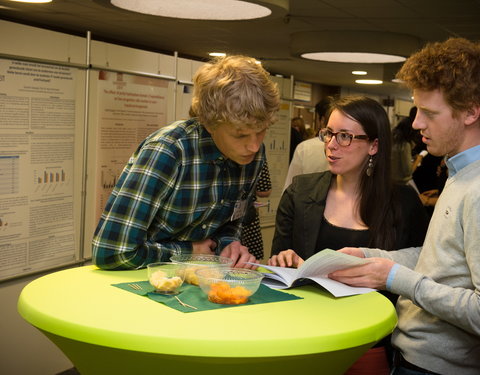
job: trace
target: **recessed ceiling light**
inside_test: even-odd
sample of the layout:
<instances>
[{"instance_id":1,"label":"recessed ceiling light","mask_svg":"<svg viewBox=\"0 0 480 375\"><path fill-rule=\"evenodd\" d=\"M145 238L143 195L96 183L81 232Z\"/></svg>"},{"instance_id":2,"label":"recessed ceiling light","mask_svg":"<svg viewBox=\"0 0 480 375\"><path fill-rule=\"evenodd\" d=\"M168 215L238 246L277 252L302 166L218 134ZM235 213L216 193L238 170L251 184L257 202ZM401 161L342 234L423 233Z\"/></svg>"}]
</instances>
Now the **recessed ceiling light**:
<instances>
[{"instance_id":1,"label":"recessed ceiling light","mask_svg":"<svg viewBox=\"0 0 480 375\"><path fill-rule=\"evenodd\" d=\"M392 63L405 61L406 57L393 55L374 53L352 52L314 52L312 53L305 53L301 55L301 57L312 60L331 62L352 63Z\"/></svg>"},{"instance_id":2,"label":"recessed ceiling light","mask_svg":"<svg viewBox=\"0 0 480 375\"><path fill-rule=\"evenodd\" d=\"M354 81L359 84L368 84L372 85L381 84L384 82L382 80L370 79L359 79Z\"/></svg>"},{"instance_id":3,"label":"recessed ceiling light","mask_svg":"<svg viewBox=\"0 0 480 375\"><path fill-rule=\"evenodd\" d=\"M153 1L149 0L111 0L112 5L131 11L158 16L184 19L217 20L244 20L261 18L269 16L273 11L267 7L247 1L235 0L158 0Z\"/></svg>"},{"instance_id":4,"label":"recessed ceiling light","mask_svg":"<svg viewBox=\"0 0 480 375\"><path fill-rule=\"evenodd\" d=\"M368 73L365 71L360 71L356 70L358 71L352 71L352 74L355 75L365 75Z\"/></svg>"},{"instance_id":5,"label":"recessed ceiling light","mask_svg":"<svg viewBox=\"0 0 480 375\"><path fill-rule=\"evenodd\" d=\"M214 57L222 57L226 56L226 53L220 52L213 52L209 53L209 56Z\"/></svg>"}]
</instances>

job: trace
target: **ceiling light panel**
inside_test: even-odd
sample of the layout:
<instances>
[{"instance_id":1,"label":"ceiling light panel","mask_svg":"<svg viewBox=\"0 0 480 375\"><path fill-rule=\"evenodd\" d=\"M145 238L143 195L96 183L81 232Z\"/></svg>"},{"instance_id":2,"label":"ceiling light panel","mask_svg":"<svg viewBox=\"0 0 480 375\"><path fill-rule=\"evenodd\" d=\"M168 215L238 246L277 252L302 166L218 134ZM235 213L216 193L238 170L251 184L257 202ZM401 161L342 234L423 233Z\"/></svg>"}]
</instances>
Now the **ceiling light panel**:
<instances>
[{"instance_id":1,"label":"ceiling light panel","mask_svg":"<svg viewBox=\"0 0 480 375\"><path fill-rule=\"evenodd\" d=\"M252 1L228 0L138 0L134 1L130 0L111 0L111 4L117 7L134 12L158 16L173 18L201 20L247 20L267 17L271 15L273 8L282 7L286 10L288 7L288 0L267 0L251 2Z\"/></svg>"},{"instance_id":2,"label":"ceiling light panel","mask_svg":"<svg viewBox=\"0 0 480 375\"><path fill-rule=\"evenodd\" d=\"M376 85L383 84L383 82L382 80L370 79L358 79L354 81L359 84Z\"/></svg>"},{"instance_id":3,"label":"ceiling light panel","mask_svg":"<svg viewBox=\"0 0 480 375\"><path fill-rule=\"evenodd\" d=\"M314 60L331 62L352 63L393 63L405 61L405 57L401 56L392 55L376 53L348 52L317 52L313 53L305 53L300 56L303 58Z\"/></svg>"},{"instance_id":4,"label":"ceiling light panel","mask_svg":"<svg viewBox=\"0 0 480 375\"><path fill-rule=\"evenodd\" d=\"M301 57L307 59L331 62L380 64L385 63L396 63L404 61L410 54L419 48L420 44L418 39L407 35L390 33L386 33L363 31L315 31L311 32L299 32L291 35L290 48L292 55Z\"/></svg>"},{"instance_id":5,"label":"ceiling light panel","mask_svg":"<svg viewBox=\"0 0 480 375\"><path fill-rule=\"evenodd\" d=\"M45 3L49 3L53 0L11 0L9 1L18 2L27 3L38 4Z\"/></svg>"}]
</instances>

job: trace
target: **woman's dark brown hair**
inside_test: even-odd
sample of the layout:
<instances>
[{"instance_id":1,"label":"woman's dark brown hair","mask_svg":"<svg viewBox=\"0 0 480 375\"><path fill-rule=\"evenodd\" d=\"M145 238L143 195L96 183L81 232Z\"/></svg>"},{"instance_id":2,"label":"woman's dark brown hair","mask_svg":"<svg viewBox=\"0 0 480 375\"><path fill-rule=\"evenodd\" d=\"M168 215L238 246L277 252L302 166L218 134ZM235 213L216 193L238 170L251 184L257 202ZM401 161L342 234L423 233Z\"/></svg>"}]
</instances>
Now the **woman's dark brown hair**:
<instances>
[{"instance_id":1,"label":"woman's dark brown hair","mask_svg":"<svg viewBox=\"0 0 480 375\"><path fill-rule=\"evenodd\" d=\"M373 157L373 174L369 177L366 172L368 164L368 157L365 161L361 176L358 208L361 219L369 228L371 235L369 247L376 247L389 250L394 248L396 239L395 228L395 215L399 210L393 206L393 189L391 177L391 135L389 119L383 107L376 101L370 98L362 96L348 96L333 100L330 111L337 110L360 124L371 142L378 138L378 151Z\"/></svg>"}]
</instances>

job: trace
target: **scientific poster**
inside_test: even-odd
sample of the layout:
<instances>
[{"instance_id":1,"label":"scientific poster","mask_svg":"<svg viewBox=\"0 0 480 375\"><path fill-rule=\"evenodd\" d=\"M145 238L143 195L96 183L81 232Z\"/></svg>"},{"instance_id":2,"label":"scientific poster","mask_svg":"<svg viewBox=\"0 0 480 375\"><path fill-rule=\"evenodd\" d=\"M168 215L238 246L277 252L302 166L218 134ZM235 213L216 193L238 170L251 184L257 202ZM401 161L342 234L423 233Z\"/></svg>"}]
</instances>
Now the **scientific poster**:
<instances>
[{"instance_id":1,"label":"scientific poster","mask_svg":"<svg viewBox=\"0 0 480 375\"><path fill-rule=\"evenodd\" d=\"M32 272L70 263L76 260L74 213L74 187L73 174L75 151L74 146L76 109L75 90L76 81L74 68L30 62L0 59L0 279L8 278L23 273Z\"/></svg>"},{"instance_id":2,"label":"scientific poster","mask_svg":"<svg viewBox=\"0 0 480 375\"><path fill-rule=\"evenodd\" d=\"M128 74L104 71L98 71L97 98L97 132L96 179L95 226L99 219L109 196L130 156L144 139L160 127L167 125L167 99L170 82L165 80Z\"/></svg>"},{"instance_id":3,"label":"scientific poster","mask_svg":"<svg viewBox=\"0 0 480 375\"><path fill-rule=\"evenodd\" d=\"M268 198L260 198L257 200L267 205L259 208L259 214L262 227L275 224L275 217L277 209L283 190L288 169L290 144L290 103L286 101L282 101L280 107L277 117L279 119L268 130L264 139L264 144L266 149L266 153L272 185L272 192Z\"/></svg>"}]
</instances>

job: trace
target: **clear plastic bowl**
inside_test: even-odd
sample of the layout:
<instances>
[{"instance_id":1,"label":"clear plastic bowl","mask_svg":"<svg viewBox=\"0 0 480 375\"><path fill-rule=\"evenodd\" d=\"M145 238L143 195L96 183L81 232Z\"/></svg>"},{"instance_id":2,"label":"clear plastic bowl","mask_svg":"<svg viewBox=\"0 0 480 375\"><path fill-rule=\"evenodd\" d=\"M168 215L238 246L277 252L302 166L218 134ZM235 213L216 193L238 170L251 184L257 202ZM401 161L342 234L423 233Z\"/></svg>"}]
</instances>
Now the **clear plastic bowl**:
<instances>
[{"instance_id":1,"label":"clear plastic bowl","mask_svg":"<svg viewBox=\"0 0 480 375\"><path fill-rule=\"evenodd\" d=\"M200 287L211 302L222 304L242 304L247 302L250 296L254 294L258 289L264 274L253 270L237 268L232 269L210 268L203 268L195 271Z\"/></svg>"},{"instance_id":2,"label":"clear plastic bowl","mask_svg":"<svg viewBox=\"0 0 480 375\"><path fill-rule=\"evenodd\" d=\"M185 268L183 264L167 262L155 262L147 265L147 270L149 282L155 289L155 292L161 294L177 294L184 281L185 272Z\"/></svg>"},{"instance_id":3,"label":"clear plastic bowl","mask_svg":"<svg viewBox=\"0 0 480 375\"><path fill-rule=\"evenodd\" d=\"M185 264L185 282L194 285L199 285L198 279L195 273L196 270L207 267L212 268L228 269L232 267L234 261L230 258L220 256L204 254L186 254L182 255L174 255L170 258L171 262L176 263Z\"/></svg>"}]
</instances>

